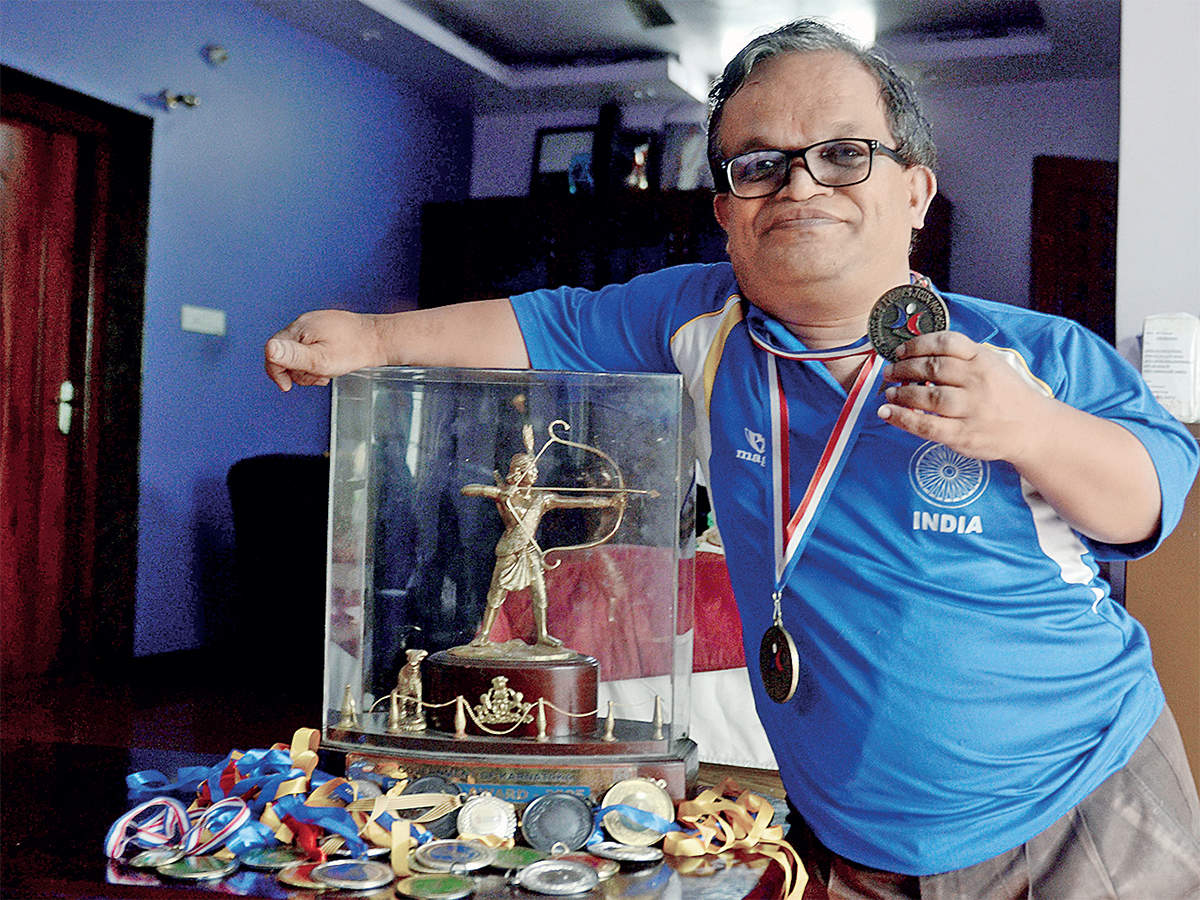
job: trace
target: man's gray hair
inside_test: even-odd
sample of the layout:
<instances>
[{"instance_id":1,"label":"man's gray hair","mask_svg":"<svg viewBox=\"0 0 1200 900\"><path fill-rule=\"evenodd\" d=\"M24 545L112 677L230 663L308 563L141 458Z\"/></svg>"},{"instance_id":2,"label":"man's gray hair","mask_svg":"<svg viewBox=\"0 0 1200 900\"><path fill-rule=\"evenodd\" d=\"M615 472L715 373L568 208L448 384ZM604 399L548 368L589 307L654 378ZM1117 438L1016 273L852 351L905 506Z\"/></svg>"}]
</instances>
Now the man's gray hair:
<instances>
[{"instance_id":1,"label":"man's gray hair","mask_svg":"<svg viewBox=\"0 0 1200 900\"><path fill-rule=\"evenodd\" d=\"M708 158L717 191L728 191L728 186L721 165L723 157L719 139L720 122L726 102L743 84L756 64L771 57L792 52L834 51L843 53L858 61L878 80L889 128L896 142L899 155L910 165L920 164L934 169L936 161L936 150L930 126L920 107L912 84L877 52L864 47L843 33L818 20L801 19L752 40L729 62L709 92L708 141Z\"/></svg>"}]
</instances>

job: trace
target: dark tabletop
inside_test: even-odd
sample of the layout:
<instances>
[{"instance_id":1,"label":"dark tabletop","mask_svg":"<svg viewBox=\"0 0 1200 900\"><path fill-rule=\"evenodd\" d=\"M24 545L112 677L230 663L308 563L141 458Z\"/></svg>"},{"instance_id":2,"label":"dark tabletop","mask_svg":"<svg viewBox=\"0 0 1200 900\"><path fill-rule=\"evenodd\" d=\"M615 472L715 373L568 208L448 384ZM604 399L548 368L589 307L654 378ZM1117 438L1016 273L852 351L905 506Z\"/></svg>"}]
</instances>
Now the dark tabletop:
<instances>
[{"instance_id":1,"label":"dark tabletop","mask_svg":"<svg viewBox=\"0 0 1200 900\"><path fill-rule=\"evenodd\" d=\"M219 882L196 884L162 879L156 874L106 860L102 843L111 824L132 805L127 801L125 775L153 768L171 777L180 767L217 764L224 756L200 753L5 739L0 746L0 892L6 898L72 897L196 898L199 892L263 898L312 898L318 894L280 884L272 874L241 870ZM764 857L736 852L698 860L669 858L662 864L636 870L625 870L579 898L696 898L720 900L779 896L780 871ZM503 872L478 875L474 897L515 899L541 897L508 884ZM397 896L390 886L373 892L322 892L322 900L353 897L359 900L380 900ZM322 750L321 769L336 775L343 770L339 755Z\"/></svg>"}]
</instances>

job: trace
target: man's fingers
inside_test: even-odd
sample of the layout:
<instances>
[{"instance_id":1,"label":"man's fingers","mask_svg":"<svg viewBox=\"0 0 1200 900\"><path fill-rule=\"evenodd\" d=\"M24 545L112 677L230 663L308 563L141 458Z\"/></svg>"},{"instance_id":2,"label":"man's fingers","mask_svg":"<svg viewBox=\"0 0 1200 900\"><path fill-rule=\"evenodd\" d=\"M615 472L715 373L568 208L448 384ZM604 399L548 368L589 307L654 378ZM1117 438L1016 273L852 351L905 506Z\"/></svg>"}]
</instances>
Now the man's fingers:
<instances>
[{"instance_id":1,"label":"man's fingers","mask_svg":"<svg viewBox=\"0 0 1200 900\"><path fill-rule=\"evenodd\" d=\"M923 439L948 444L961 425L958 421L888 403L880 406L878 412L880 418L901 429Z\"/></svg>"},{"instance_id":2,"label":"man's fingers","mask_svg":"<svg viewBox=\"0 0 1200 900\"><path fill-rule=\"evenodd\" d=\"M284 392L290 391L293 384L292 380L286 371L268 362L266 366L266 371L269 378Z\"/></svg>"},{"instance_id":3,"label":"man's fingers","mask_svg":"<svg viewBox=\"0 0 1200 900\"><path fill-rule=\"evenodd\" d=\"M978 344L960 332L948 331L938 331L918 336L901 344L896 350L897 359L901 360L930 355L951 356L969 360L975 356L979 348Z\"/></svg>"},{"instance_id":4,"label":"man's fingers","mask_svg":"<svg viewBox=\"0 0 1200 900\"><path fill-rule=\"evenodd\" d=\"M325 386L329 384L331 380L329 377L313 375L308 373L291 373L291 376L296 384L303 386Z\"/></svg>"},{"instance_id":5,"label":"man's fingers","mask_svg":"<svg viewBox=\"0 0 1200 900\"><path fill-rule=\"evenodd\" d=\"M888 387L885 392L886 399L891 404L909 409L934 413L941 416L961 417L967 413L967 396L961 388L925 383L927 384L906 384Z\"/></svg>"},{"instance_id":6,"label":"man's fingers","mask_svg":"<svg viewBox=\"0 0 1200 900\"><path fill-rule=\"evenodd\" d=\"M890 382L931 383L960 386L965 384L969 370L969 363L959 357L944 355L925 355L904 359L890 365L884 371L884 380Z\"/></svg>"},{"instance_id":7,"label":"man's fingers","mask_svg":"<svg viewBox=\"0 0 1200 900\"><path fill-rule=\"evenodd\" d=\"M266 346L267 359L272 362L286 369L297 370L310 370L315 361L315 355L308 346L293 340L277 337L269 340Z\"/></svg>"},{"instance_id":8,"label":"man's fingers","mask_svg":"<svg viewBox=\"0 0 1200 900\"><path fill-rule=\"evenodd\" d=\"M283 391L289 391L294 384L286 368L278 362L277 357L279 350L280 341L271 338L264 347L264 362L266 373L271 380Z\"/></svg>"},{"instance_id":9,"label":"man's fingers","mask_svg":"<svg viewBox=\"0 0 1200 900\"><path fill-rule=\"evenodd\" d=\"M277 336L268 340L265 346L265 366L268 376L284 391L289 390L293 384L308 386L329 384L329 377L323 369L324 363L323 355L318 348L284 337Z\"/></svg>"}]
</instances>

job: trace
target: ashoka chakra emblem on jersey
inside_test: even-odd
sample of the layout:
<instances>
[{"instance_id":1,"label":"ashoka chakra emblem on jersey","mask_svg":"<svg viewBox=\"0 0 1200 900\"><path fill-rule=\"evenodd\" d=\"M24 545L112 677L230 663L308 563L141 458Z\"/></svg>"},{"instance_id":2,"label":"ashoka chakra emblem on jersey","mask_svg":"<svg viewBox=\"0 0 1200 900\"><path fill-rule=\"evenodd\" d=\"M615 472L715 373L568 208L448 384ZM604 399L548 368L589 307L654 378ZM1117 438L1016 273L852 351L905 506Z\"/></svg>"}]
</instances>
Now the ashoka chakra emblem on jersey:
<instances>
[{"instance_id":1,"label":"ashoka chakra emblem on jersey","mask_svg":"<svg viewBox=\"0 0 1200 900\"><path fill-rule=\"evenodd\" d=\"M990 477L989 463L965 456L939 443L927 442L914 453L909 466L910 481L917 492L934 505L946 508L962 507L972 502L980 496L986 488Z\"/></svg>"}]
</instances>

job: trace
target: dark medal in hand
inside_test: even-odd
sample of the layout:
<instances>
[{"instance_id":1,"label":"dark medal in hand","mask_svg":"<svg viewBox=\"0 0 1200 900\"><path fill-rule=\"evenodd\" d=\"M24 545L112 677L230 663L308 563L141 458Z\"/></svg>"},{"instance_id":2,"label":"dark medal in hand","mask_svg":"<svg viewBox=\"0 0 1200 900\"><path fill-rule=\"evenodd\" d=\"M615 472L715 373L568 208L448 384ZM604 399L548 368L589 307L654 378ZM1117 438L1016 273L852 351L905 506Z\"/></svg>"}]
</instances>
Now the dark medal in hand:
<instances>
[{"instance_id":1,"label":"dark medal in hand","mask_svg":"<svg viewBox=\"0 0 1200 900\"><path fill-rule=\"evenodd\" d=\"M949 325L949 312L945 302L934 290L915 284L907 284L888 290L874 305L869 314L868 323L868 333L871 344L879 354L891 362L896 362L896 350L905 342L920 335L948 329Z\"/></svg>"}]
</instances>

